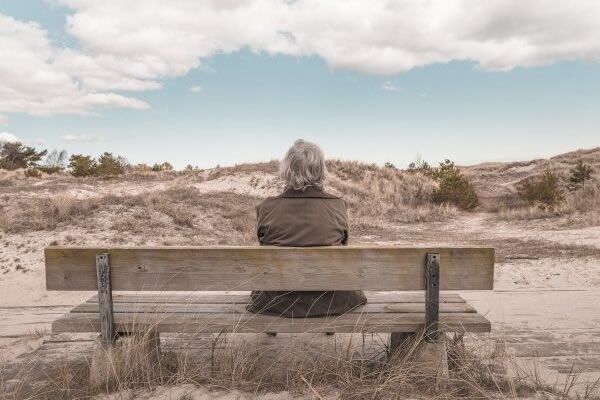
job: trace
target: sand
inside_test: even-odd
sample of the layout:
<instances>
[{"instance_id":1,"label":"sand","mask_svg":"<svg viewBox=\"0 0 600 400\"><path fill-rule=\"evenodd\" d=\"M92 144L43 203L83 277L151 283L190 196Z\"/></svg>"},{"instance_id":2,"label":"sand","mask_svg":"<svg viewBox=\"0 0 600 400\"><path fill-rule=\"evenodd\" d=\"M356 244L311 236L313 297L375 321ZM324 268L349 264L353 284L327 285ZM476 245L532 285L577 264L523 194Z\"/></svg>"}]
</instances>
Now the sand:
<instances>
[{"instance_id":1,"label":"sand","mask_svg":"<svg viewBox=\"0 0 600 400\"><path fill-rule=\"evenodd\" d=\"M461 292L477 309L492 321L493 331L490 338L501 338L507 342L510 351L527 367L533 362L549 380L564 378L573 364L588 379L600 378L600 309L597 305L600 298L600 226L577 229L559 229L546 221L534 222L528 221L514 222L500 221L492 213L475 213L462 213L450 221L399 225L353 238L352 244L430 246L489 245L499 248L495 276L495 292ZM73 227L69 230L29 232L22 234L0 234L0 265L8 266L0 275L0 359L11 359L34 350L41 345L41 338L49 333L51 321L93 293L82 292L46 292L44 285L43 248L57 240L62 243L74 242L101 245L111 240L105 232ZM203 193L226 191L260 197L278 193L277 179L271 175L242 174L234 176L228 175L212 180L192 183ZM110 194L139 194L168 188L182 182L143 181L138 183L114 182L101 186L84 183L68 190L71 195L83 199ZM179 398L187 392L194 399L215 398L232 399L245 398L246 394L234 391L219 393L189 386L180 386L175 388L163 388L146 398ZM42 179L36 186L11 195L22 199L54 193ZM288 393L277 393L263 399L291 399ZM127 238L122 244L137 244L136 238Z\"/></svg>"}]
</instances>

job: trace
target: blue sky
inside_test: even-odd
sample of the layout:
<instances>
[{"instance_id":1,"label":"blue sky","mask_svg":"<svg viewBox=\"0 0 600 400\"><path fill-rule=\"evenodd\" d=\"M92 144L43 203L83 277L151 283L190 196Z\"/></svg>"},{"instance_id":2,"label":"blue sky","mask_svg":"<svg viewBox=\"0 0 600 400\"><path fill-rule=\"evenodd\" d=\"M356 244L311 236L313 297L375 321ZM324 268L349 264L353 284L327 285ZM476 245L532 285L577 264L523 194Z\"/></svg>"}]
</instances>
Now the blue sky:
<instances>
[{"instance_id":1,"label":"blue sky","mask_svg":"<svg viewBox=\"0 0 600 400\"><path fill-rule=\"evenodd\" d=\"M4 40L22 40L14 46L39 48L38 36L46 35L52 55L44 57L30 76L47 67L53 80L32 88L24 84L6 89L5 93L17 92L21 99L0 95L1 130L39 147L65 149L70 153L98 154L107 150L124 156L134 163L169 160L179 167L189 164L207 167L278 158L297 137L318 142L330 157L381 163L389 161L404 167L418 155L434 162L448 157L462 163L536 158L600 144L600 65L584 56L536 60L534 56L505 61L484 58L488 48L461 60L462 54L431 59L421 53L383 63L361 55L365 51L377 58L377 52L363 46L345 51L343 55L356 51L346 59L319 49L324 38L314 38L311 46L294 42L301 50L280 43L278 38L223 43L221 38L212 39L220 46L202 41L171 51L160 40L151 44L131 42L142 50L130 58L131 46L124 49L95 37L93 29L86 31L86 14L114 29L114 23L102 12L79 5L17 0L2 0L0 14L10 18L0 36L16 28L20 33ZM73 67L82 55L96 63L90 73ZM54 105L64 79L73 92ZM131 37L132 23L126 20L128 32L117 32L118 37ZM302 39L304 31L298 22L291 33ZM135 80L119 86L112 83L124 78ZM31 59L25 49L16 62ZM0 73L16 74L14 65ZM229 40L236 32L226 32L221 35ZM198 54L188 57L189 48L197 49ZM28 22L37 22L31 33L28 29ZM423 59L413 66L405 63L419 58ZM65 48L81 53L64 55ZM22 77L3 77L18 83ZM139 67L141 58L151 67ZM118 68L105 60L118 60ZM551 50L549 43L543 50L545 55ZM97 84L98 76L109 77ZM67 16L77 17L67 24ZM339 49L346 43L335 42ZM92 27L101 32L104 26Z\"/></svg>"}]
</instances>

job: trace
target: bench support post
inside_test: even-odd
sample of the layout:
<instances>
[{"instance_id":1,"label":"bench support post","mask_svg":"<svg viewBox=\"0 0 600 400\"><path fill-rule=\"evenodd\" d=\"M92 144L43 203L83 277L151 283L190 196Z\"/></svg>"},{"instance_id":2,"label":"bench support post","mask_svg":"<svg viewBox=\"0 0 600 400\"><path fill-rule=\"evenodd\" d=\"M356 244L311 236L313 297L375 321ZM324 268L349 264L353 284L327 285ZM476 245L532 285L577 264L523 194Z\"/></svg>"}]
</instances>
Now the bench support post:
<instances>
[{"instance_id":1,"label":"bench support post","mask_svg":"<svg viewBox=\"0 0 600 400\"><path fill-rule=\"evenodd\" d=\"M111 345L115 342L116 337L113 324L113 310L112 293L110 267L110 253L101 253L96 255L96 263L99 307L101 342L105 348Z\"/></svg>"},{"instance_id":2,"label":"bench support post","mask_svg":"<svg viewBox=\"0 0 600 400\"><path fill-rule=\"evenodd\" d=\"M426 287L425 314L426 318L425 325L425 338L427 342L436 342L439 337L439 279L440 257L439 253L427 253L426 258Z\"/></svg>"}]
</instances>

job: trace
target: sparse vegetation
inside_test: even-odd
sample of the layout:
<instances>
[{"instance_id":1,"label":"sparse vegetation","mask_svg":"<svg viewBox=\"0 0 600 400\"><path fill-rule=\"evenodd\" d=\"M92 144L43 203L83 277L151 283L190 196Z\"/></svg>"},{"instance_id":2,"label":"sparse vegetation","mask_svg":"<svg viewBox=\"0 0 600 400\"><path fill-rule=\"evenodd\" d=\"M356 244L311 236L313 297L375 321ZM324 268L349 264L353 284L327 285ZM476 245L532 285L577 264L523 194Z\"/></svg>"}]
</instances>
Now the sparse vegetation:
<instances>
[{"instance_id":1,"label":"sparse vegetation","mask_svg":"<svg viewBox=\"0 0 600 400\"><path fill-rule=\"evenodd\" d=\"M418 172L422 173L426 175L430 173L431 169L430 165L424 160L422 158L419 154L414 161L410 163L407 169L407 172Z\"/></svg>"},{"instance_id":2,"label":"sparse vegetation","mask_svg":"<svg viewBox=\"0 0 600 400\"><path fill-rule=\"evenodd\" d=\"M435 203L444 204L452 204L464 210L471 210L477 206L478 202L478 197L473 186L465 176L461 172L459 168L455 166L454 162L447 159L436 168L432 170L427 170L427 174L433 177L439 183L439 187L434 190L432 194L432 198Z\"/></svg>"},{"instance_id":3,"label":"sparse vegetation","mask_svg":"<svg viewBox=\"0 0 600 400\"><path fill-rule=\"evenodd\" d=\"M388 359L388 351L383 342L366 351L359 336L340 340L340 346L318 346L305 337L296 339L293 345L269 349L259 349L242 336L228 334L208 337L198 350L198 337L206 336L198 326L198 333L189 337L183 336L172 341L169 351L158 353L152 345L150 332L122 339L118 347L111 350L97 349L97 356L110 360L111 369L106 373L109 378L103 385L93 385L88 378L89 364L65 355L64 359L49 368L37 360L26 366L22 374L20 383L12 393L4 388L0 395L34 400L52 398L88 398L109 393L115 398L147 398L150 392L157 398L171 397L174 389L184 384L186 391L224 388L230 392L236 390L249 394L238 398L252 398L271 392L287 392L292 397L336 398L353 400L372 399L425 398L461 399L466 398L538 398L537 394L564 399L572 398L575 383L583 383L581 378L574 376L568 386L547 384L535 371L518 368L518 374L509 374L508 369L515 369L515 361L506 350L506 345L501 341L477 342L467 348L463 343L463 335L447 338L449 374L442 384L438 379L438 370L414 356L418 342L407 343ZM584 399L595 399L599 384L592 382L588 383ZM184 392L178 399L196 398Z\"/></svg>"},{"instance_id":4,"label":"sparse vegetation","mask_svg":"<svg viewBox=\"0 0 600 400\"><path fill-rule=\"evenodd\" d=\"M542 210L546 208L553 209L564 201L564 195L559 185L559 179L557 175L549 170L546 170L543 175L525 180L518 187L519 194L532 205L538 205Z\"/></svg>"},{"instance_id":5,"label":"sparse vegetation","mask_svg":"<svg viewBox=\"0 0 600 400\"><path fill-rule=\"evenodd\" d=\"M434 180L422 174L406 174L399 170L390 168L381 168L373 164L335 160L327 163L331 175L329 182L332 189L342 194L349 207L350 218L354 228L359 230L387 226L391 223L442 220L456 214L456 209L452 206L434 204L431 199L435 186Z\"/></svg>"},{"instance_id":6,"label":"sparse vegetation","mask_svg":"<svg viewBox=\"0 0 600 400\"><path fill-rule=\"evenodd\" d=\"M266 178L275 182L267 188L275 193L277 162L248 164L190 173L153 173L148 166L129 168L117 179L107 182L97 178L95 172L88 173L89 179L81 180L65 174L47 176L33 182L21 178L26 171L0 171L0 233L3 249L16 248L13 238L36 237L45 244L103 244L225 245L256 244L254 206L261 201ZM514 192L515 205L484 216L492 224L495 218L512 219L553 218L536 222L535 226L560 226L600 225L600 183L593 173L574 191L566 191L570 181L568 171L576 164L571 158L561 164L534 162L488 165L458 169L450 161L435 169L420 163L407 171L356 162L328 161L330 190L343 195L349 207L352 243L430 243L436 235L425 233L431 226L452 225L455 221L431 225L419 225L406 229L406 223L443 220L460 214L455 205L434 202L434 192L442 186L438 174L451 176L462 175L491 203L501 201L496 192L491 196L486 186ZM432 387L430 377L422 375L414 362L392 367L385 359L383 344L379 355L365 354L340 346L333 355L317 360L312 353L299 354L286 348L276 356L277 363L267 360L252 346L226 346L222 335L213 339L213 356L196 365L184 346L173 345L164 354L166 365L175 358L179 361L177 369L167 369L159 376L139 376L140 368L127 369L116 389L155 390L160 385L195 383L202 386L236 388L254 393L270 390L287 390L296 396L326 396L330 390L344 398L392 398L429 395L444 398L476 397L480 398L530 396L537 390L552 392L552 388L526 376L511 378L503 374L497 362L500 350L490 359L477 355L454 342L450 343L451 381L446 390L436 393L428 392ZM531 240L502 237L505 232L493 237L476 238L466 235L448 240L497 247L497 262L503 262L510 257L546 257L555 259L598 258L598 248L582 244L563 244L549 240ZM36 381L31 384L47 398L68 398L76 395L91 396L96 393L88 387L86 369L74 369L65 363L58 377L45 386ZM565 198L556 206L540 208L537 201L531 203L515 191L518 184L533 176L532 183L542 180L546 167L556 176L555 186ZM29 257L2 259L2 274L32 275ZM95 170L94 158L75 154L71 159L76 164L85 159L84 171ZM245 183L259 193L256 197L231 191L229 187L242 188ZM592 157L586 154L583 163L597 169ZM35 252L42 247L34 240ZM169 350L182 351L176 357ZM128 392L122 398L129 398L135 392ZM72 174L79 169L70 164ZM456 225L471 219L458 219ZM34 252L26 247L20 253ZM49 371L44 370L41 376L48 377ZM500 222L497 226L512 226Z\"/></svg>"}]
</instances>

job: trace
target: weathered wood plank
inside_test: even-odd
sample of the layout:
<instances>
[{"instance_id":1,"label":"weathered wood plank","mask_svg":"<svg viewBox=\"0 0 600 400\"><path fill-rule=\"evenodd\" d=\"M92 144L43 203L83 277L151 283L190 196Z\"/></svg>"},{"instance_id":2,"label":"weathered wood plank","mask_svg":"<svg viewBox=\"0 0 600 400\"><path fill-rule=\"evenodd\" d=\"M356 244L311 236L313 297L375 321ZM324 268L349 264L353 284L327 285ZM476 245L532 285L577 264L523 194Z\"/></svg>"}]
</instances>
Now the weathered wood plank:
<instances>
[{"instance_id":1,"label":"weathered wood plank","mask_svg":"<svg viewBox=\"0 0 600 400\"><path fill-rule=\"evenodd\" d=\"M251 301L249 294L228 294L222 293L200 292L186 294L174 293L160 293L150 294L143 292L141 293L113 293L113 303L175 303L192 304L196 303L201 304L245 304ZM389 292L373 292L367 291L365 294L369 303L424 303L425 299L425 292L399 292L395 291ZM458 293L442 292L440 295L440 303L465 303L465 301ZM93 295L87 302L97 303L97 296Z\"/></svg>"},{"instance_id":2,"label":"weathered wood plank","mask_svg":"<svg viewBox=\"0 0 600 400\"><path fill-rule=\"evenodd\" d=\"M162 302L152 303L130 303L116 302L113 306L113 313L177 313L181 314L212 313L236 313L234 314L246 313L246 304L242 303L218 304L203 304L193 303L189 304L179 303L166 303ZM425 303L374 303L363 306L351 311L353 313L425 313ZM466 303L442 303L440 307L440 312L447 313L464 313L477 312L474 308ZM73 313L93 313L98 309L97 303L87 302L76 306L70 311Z\"/></svg>"},{"instance_id":3,"label":"weathered wood plank","mask_svg":"<svg viewBox=\"0 0 600 400\"><path fill-rule=\"evenodd\" d=\"M106 251L111 254L113 290L151 291L244 290L356 290L425 290L424 266L426 253L438 252L444 260L444 267L440 275L440 290L485 290L493 288L494 248L444 248L344 247L340 246L308 248L268 247L129 247L106 248L53 246L45 249L46 267L46 286L48 290L92 290L96 289L95 255Z\"/></svg>"},{"instance_id":4,"label":"weathered wood plank","mask_svg":"<svg viewBox=\"0 0 600 400\"><path fill-rule=\"evenodd\" d=\"M100 323L100 335L102 345L107 346L114 343L116 335L113 329L113 308L111 282L111 274L110 253L101 253L96 255L97 291L98 289L98 304Z\"/></svg>"},{"instance_id":5,"label":"weathered wood plank","mask_svg":"<svg viewBox=\"0 0 600 400\"><path fill-rule=\"evenodd\" d=\"M425 306L426 322L425 337L428 342L435 342L438 338L438 324L440 309L439 297L440 271L440 255L437 253L428 253L426 257L426 299Z\"/></svg>"},{"instance_id":6,"label":"weathered wood plank","mask_svg":"<svg viewBox=\"0 0 600 400\"><path fill-rule=\"evenodd\" d=\"M116 312L114 322L117 332L134 332L149 329L155 329L160 332L202 333L234 332L239 333L284 332L296 333L313 332L414 332L422 328L425 318L424 313L389 313L347 314L337 317L292 319L253 314L214 314L200 313L192 315L164 314L138 314L128 315ZM490 322L478 313L449 313L440 315L440 331L490 332ZM53 332L93 332L99 330L98 313L71 313L53 322Z\"/></svg>"}]
</instances>

